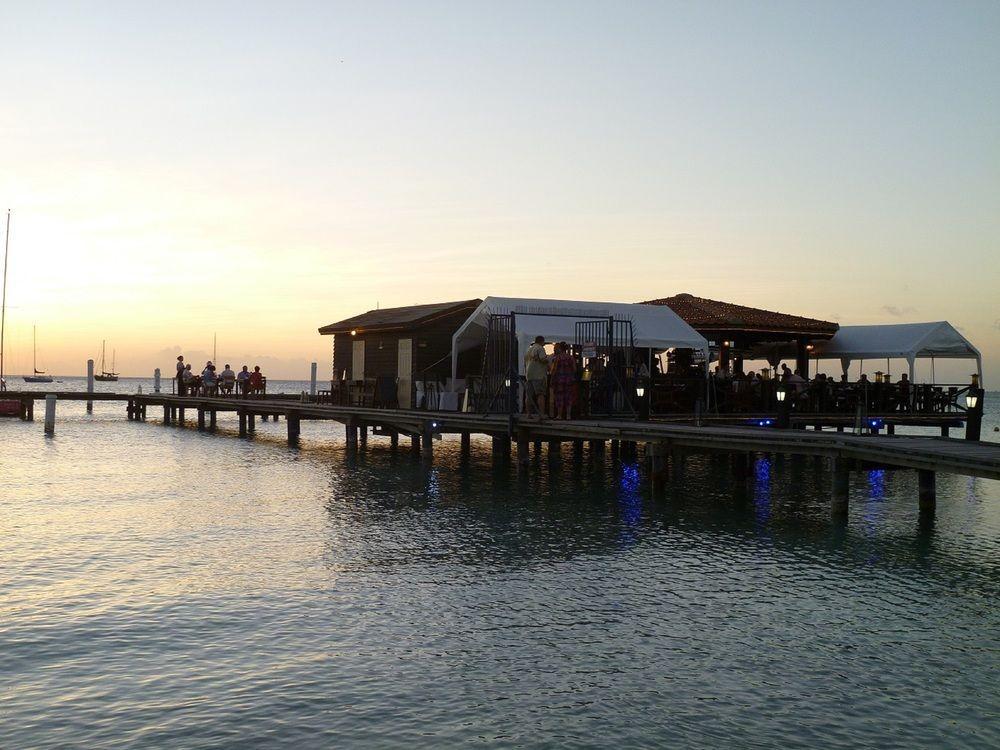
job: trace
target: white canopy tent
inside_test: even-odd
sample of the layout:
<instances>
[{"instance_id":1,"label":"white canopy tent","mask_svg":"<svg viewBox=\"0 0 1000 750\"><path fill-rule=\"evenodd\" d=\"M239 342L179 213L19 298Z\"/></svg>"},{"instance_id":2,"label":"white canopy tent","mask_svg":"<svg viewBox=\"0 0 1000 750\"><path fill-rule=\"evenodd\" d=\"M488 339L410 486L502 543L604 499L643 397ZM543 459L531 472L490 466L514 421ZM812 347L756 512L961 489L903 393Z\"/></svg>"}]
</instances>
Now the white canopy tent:
<instances>
[{"instance_id":1,"label":"white canopy tent","mask_svg":"<svg viewBox=\"0 0 1000 750\"><path fill-rule=\"evenodd\" d=\"M982 361L980 352L947 321L923 323L842 326L830 340L816 342L812 357L820 359L840 359L845 374L853 360L897 358L908 360L910 380L914 380L915 360L921 358L975 359L981 382L982 378Z\"/></svg>"},{"instance_id":2,"label":"white canopy tent","mask_svg":"<svg viewBox=\"0 0 1000 750\"><path fill-rule=\"evenodd\" d=\"M690 348L702 352L708 358L708 342L668 307L637 304L497 297L487 297L453 335L452 358L452 375L457 378L458 354L485 342L491 314L514 314L519 353L519 367L523 370L523 355L536 335L542 335L548 341L574 341L577 322L613 317L631 321L635 346L661 351L673 348Z\"/></svg>"}]
</instances>

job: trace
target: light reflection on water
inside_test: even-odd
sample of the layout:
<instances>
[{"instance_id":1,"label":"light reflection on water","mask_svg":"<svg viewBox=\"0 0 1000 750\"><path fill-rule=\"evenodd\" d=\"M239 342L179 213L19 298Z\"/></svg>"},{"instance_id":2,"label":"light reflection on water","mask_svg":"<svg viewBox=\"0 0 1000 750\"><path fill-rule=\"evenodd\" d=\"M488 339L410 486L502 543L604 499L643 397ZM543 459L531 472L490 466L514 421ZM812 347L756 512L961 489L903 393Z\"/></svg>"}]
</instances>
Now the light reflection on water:
<instances>
[{"instance_id":1,"label":"light reflection on water","mask_svg":"<svg viewBox=\"0 0 1000 750\"><path fill-rule=\"evenodd\" d=\"M1000 487L994 482L940 475L938 515L933 527L919 526L913 472L854 473L849 522L840 528L829 517L827 469L813 460L757 457L749 499L724 459L691 456L660 496L652 497L636 464L575 462L568 448L561 462L535 459L527 476L493 461L483 441L463 467L455 440L441 441L431 469L373 437L366 455L346 456L339 425L304 423L301 448L287 448L283 423L260 423L253 442L235 438L235 418L220 415L220 435L124 421L123 407L98 403L89 418L80 406L61 404L56 439L43 439L41 423L1 422L3 491L0 515L0 707L2 747L200 747L497 745L648 746L652 745L997 746L1000 684L996 646L1000 623Z\"/></svg>"}]
</instances>

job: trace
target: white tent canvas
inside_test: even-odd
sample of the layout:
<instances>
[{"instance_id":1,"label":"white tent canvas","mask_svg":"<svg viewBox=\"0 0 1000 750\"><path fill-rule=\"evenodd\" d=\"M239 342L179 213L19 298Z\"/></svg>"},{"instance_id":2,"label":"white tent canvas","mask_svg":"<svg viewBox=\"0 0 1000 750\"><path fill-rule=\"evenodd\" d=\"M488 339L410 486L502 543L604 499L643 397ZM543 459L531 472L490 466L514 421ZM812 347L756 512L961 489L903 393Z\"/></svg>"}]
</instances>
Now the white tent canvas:
<instances>
[{"instance_id":1,"label":"white tent canvas","mask_svg":"<svg viewBox=\"0 0 1000 750\"><path fill-rule=\"evenodd\" d=\"M947 321L923 323L844 326L828 341L816 342L813 356L822 359L840 359L846 370L852 360L896 358L908 359L912 378L915 358L949 358L976 359L980 377L982 377L981 353Z\"/></svg>"},{"instance_id":2,"label":"white tent canvas","mask_svg":"<svg viewBox=\"0 0 1000 750\"><path fill-rule=\"evenodd\" d=\"M574 340L577 322L613 317L632 321L634 346L662 351L672 348L691 348L708 354L708 342L668 307L623 303L496 297L487 297L453 336L452 359L453 376L457 375L458 353L482 344L486 338L491 314L505 314L513 312L519 345L519 361L522 368L524 352L535 336L541 335L549 342Z\"/></svg>"}]
</instances>

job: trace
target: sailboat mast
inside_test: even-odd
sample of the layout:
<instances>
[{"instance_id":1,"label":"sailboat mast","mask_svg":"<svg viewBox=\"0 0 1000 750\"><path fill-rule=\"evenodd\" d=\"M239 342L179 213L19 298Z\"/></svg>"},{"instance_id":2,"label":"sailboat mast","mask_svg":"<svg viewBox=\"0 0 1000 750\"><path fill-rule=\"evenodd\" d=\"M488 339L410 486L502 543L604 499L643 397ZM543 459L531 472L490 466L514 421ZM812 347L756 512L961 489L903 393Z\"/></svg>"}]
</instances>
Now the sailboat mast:
<instances>
[{"instance_id":1,"label":"sailboat mast","mask_svg":"<svg viewBox=\"0 0 1000 750\"><path fill-rule=\"evenodd\" d=\"M4 357L5 325L6 293L7 269L7 264L9 245L9 235L11 210L8 208L6 223L4 260L3 275L2 298L2 303L0 303L0 385L2 385L4 376Z\"/></svg>"},{"instance_id":2,"label":"sailboat mast","mask_svg":"<svg viewBox=\"0 0 1000 750\"><path fill-rule=\"evenodd\" d=\"M37 348L36 325L33 325L33 374L37 374L37 361L36 363Z\"/></svg>"}]
</instances>

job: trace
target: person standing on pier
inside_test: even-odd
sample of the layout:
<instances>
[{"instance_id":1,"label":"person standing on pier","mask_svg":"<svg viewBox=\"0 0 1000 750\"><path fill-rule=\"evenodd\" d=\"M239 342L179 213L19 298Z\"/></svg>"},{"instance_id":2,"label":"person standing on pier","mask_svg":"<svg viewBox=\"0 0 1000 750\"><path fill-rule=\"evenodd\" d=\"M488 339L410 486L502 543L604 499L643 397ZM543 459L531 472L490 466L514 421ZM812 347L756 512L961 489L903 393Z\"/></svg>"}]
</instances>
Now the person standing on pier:
<instances>
[{"instance_id":1,"label":"person standing on pier","mask_svg":"<svg viewBox=\"0 0 1000 750\"><path fill-rule=\"evenodd\" d=\"M545 408L546 379L548 372L549 358L544 347L544 336L538 335L525 354L525 366L526 388L524 414L530 415L532 411L536 411L540 420L544 418Z\"/></svg>"},{"instance_id":2,"label":"person standing on pier","mask_svg":"<svg viewBox=\"0 0 1000 750\"><path fill-rule=\"evenodd\" d=\"M177 357L176 369L177 391L178 395L182 396L186 395L186 389L184 377L185 367L184 358L182 354Z\"/></svg>"}]
</instances>

